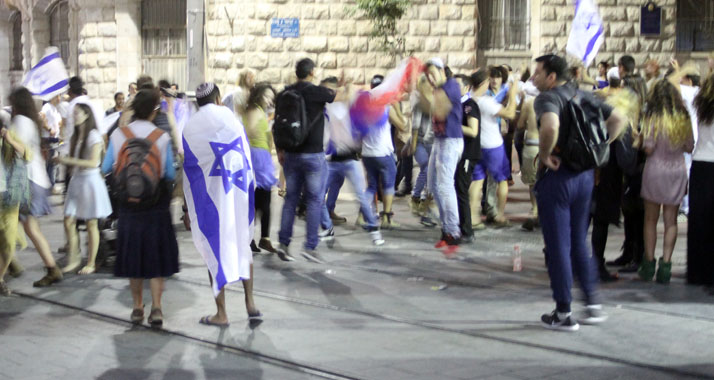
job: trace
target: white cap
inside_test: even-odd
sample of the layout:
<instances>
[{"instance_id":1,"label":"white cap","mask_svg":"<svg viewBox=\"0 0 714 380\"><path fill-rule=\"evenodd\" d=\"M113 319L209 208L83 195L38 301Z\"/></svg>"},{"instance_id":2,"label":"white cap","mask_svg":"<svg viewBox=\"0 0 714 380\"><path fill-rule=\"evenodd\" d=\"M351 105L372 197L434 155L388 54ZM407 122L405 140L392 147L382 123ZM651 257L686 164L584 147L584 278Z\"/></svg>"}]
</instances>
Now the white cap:
<instances>
[{"instance_id":1,"label":"white cap","mask_svg":"<svg viewBox=\"0 0 714 380\"><path fill-rule=\"evenodd\" d=\"M614 79L620 79L619 76L619 70L617 66L616 66L609 69L606 76L607 80Z\"/></svg>"},{"instance_id":2,"label":"white cap","mask_svg":"<svg viewBox=\"0 0 714 380\"><path fill-rule=\"evenodd\" d=\"M426 62L429 64L431 64L441 69L445 69L445 65L442 59L438 57L433 57Z\"/></svg>"}]
</instances>

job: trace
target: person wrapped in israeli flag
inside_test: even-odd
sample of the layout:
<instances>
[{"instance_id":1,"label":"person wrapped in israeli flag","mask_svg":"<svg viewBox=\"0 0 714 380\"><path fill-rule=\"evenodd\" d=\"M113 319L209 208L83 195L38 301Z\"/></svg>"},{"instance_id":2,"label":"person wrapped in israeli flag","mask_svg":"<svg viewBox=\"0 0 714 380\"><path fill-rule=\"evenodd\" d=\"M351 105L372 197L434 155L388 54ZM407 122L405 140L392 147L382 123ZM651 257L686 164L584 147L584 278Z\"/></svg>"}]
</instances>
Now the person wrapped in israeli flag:
<instances>
[{"instance_id":1,"label":"person wrapped in israeli flag","mask_svg":"<svg viewBox=\"0 0 714 380\"><path fill-rule=\"evenodd\" d=\"M220 90L214 83L203 83L196 89L196 97L199 109L188 121L183 131L184 175L183 187L191 223L192 237L209 270L217 308L216 315L203 317L199 322L206 325L227 326L228 322L225 307L225 285L242 280L245 291L245 303L250 320L260 320L263 316L254 304L252 291L253 283L253 262L250 244L253 235L255 178L251 164L250 150L243 126L230 110L221 104Z\"/></svg>"},{"instance_id":2,"label":"person wrapped in israeli flag","mask_svg":"<svg viewBox=\"0 0 714 380\"><path fill-rule=\"evenodd\" d=\"M566 48L566 52L576 57L582 61L585 68L589 67L595 58L604 40L603 24L602 19L599 14L598 8L593 0L577 0L575 14Z\"/></svg>"},{"instance_id":3,"label":"person wrapped in israeli flag","mask_svg":"<svg viewBox=\"0 0 714 380\"><path fill-rule=\"evenodd\" d=\"M57 95L63 94L68 88L68 74L58 49L55 47L47 47L45 54L35 66L30 69L23 79L22 86L26 87L33 95L40 98L44 101L48 101Z\"/></svg>"}]
</instances>

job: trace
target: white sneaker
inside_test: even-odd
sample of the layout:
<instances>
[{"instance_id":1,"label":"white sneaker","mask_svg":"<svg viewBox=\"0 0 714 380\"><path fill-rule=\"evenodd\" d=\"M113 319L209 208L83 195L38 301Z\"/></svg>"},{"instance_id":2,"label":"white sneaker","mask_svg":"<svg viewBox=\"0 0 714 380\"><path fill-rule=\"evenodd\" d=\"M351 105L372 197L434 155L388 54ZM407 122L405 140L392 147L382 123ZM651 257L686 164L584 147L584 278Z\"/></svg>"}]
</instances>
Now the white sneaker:
<instances>
[{"instance_id":1,"label":"white sneaker","mask_svg":"<svg viewBox=\"0 0 714 380\"><path fill-rule=\"evenodd\" d=\"M370 231L369 233L372 239L373 245L376 246L380 246L384 245L385 241L382 237L380 230Z\"/></svg>"}]
</instances>

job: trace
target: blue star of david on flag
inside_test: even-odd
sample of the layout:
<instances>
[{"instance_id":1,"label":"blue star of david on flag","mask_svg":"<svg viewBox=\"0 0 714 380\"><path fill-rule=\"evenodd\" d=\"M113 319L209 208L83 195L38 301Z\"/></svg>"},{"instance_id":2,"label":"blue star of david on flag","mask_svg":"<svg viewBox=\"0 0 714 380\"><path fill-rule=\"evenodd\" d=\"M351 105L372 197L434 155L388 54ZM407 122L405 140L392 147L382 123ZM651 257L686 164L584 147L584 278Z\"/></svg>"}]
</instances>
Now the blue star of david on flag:
<instances>
[{"instance_id":1,"label":"blue star of david on flag","mask_svg":"<svg viewBox=\"0 0 714 380\"><path fill-rule=\"evenodd\" d=\"M248 186L253 180L247 176L250 169L250 164L245 154L242 139L239 137L230 143L226 144L215 142L210 142L210 145L216 158L208 176L221 176L224 189L226 194L230 192L231 188L231 184L248 193ZM243 160L242 168L235 172L231 172L231 170L226 169L223 157L230 151L235 151L239 153Z\"/></svg>"}]
</instances>

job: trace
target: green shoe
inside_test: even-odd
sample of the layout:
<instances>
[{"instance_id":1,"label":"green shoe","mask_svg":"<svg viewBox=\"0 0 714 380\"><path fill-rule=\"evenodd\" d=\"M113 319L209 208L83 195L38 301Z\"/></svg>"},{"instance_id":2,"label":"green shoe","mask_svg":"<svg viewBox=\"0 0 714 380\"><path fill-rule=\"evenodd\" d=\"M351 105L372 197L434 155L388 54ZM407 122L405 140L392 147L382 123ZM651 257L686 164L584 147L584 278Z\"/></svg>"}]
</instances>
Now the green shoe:
<instances>
[{"instance_id":1,"label":"green shoe","mask_svg":"<svg viewBox=\"0 0 714 380\"><path fill-rule=\"evenodd\" d=\"M656 282L663 284L669 284L671 277L671 271L672 265L671 261L669 262L664 262L662 258L659 258L658 268L656 274Z\"/></svg>"},{"instance_id":2,"label":"green shoe","mask_svg":"<svg viewBox=\"0 0 714 380\"><path fill-rule=\"evenodd\" d=\"M645 281L651 281L655 274L656 260L649 261L644 258L638 269L638 274L641 279Z\"/></svg>"}]
</instances>

